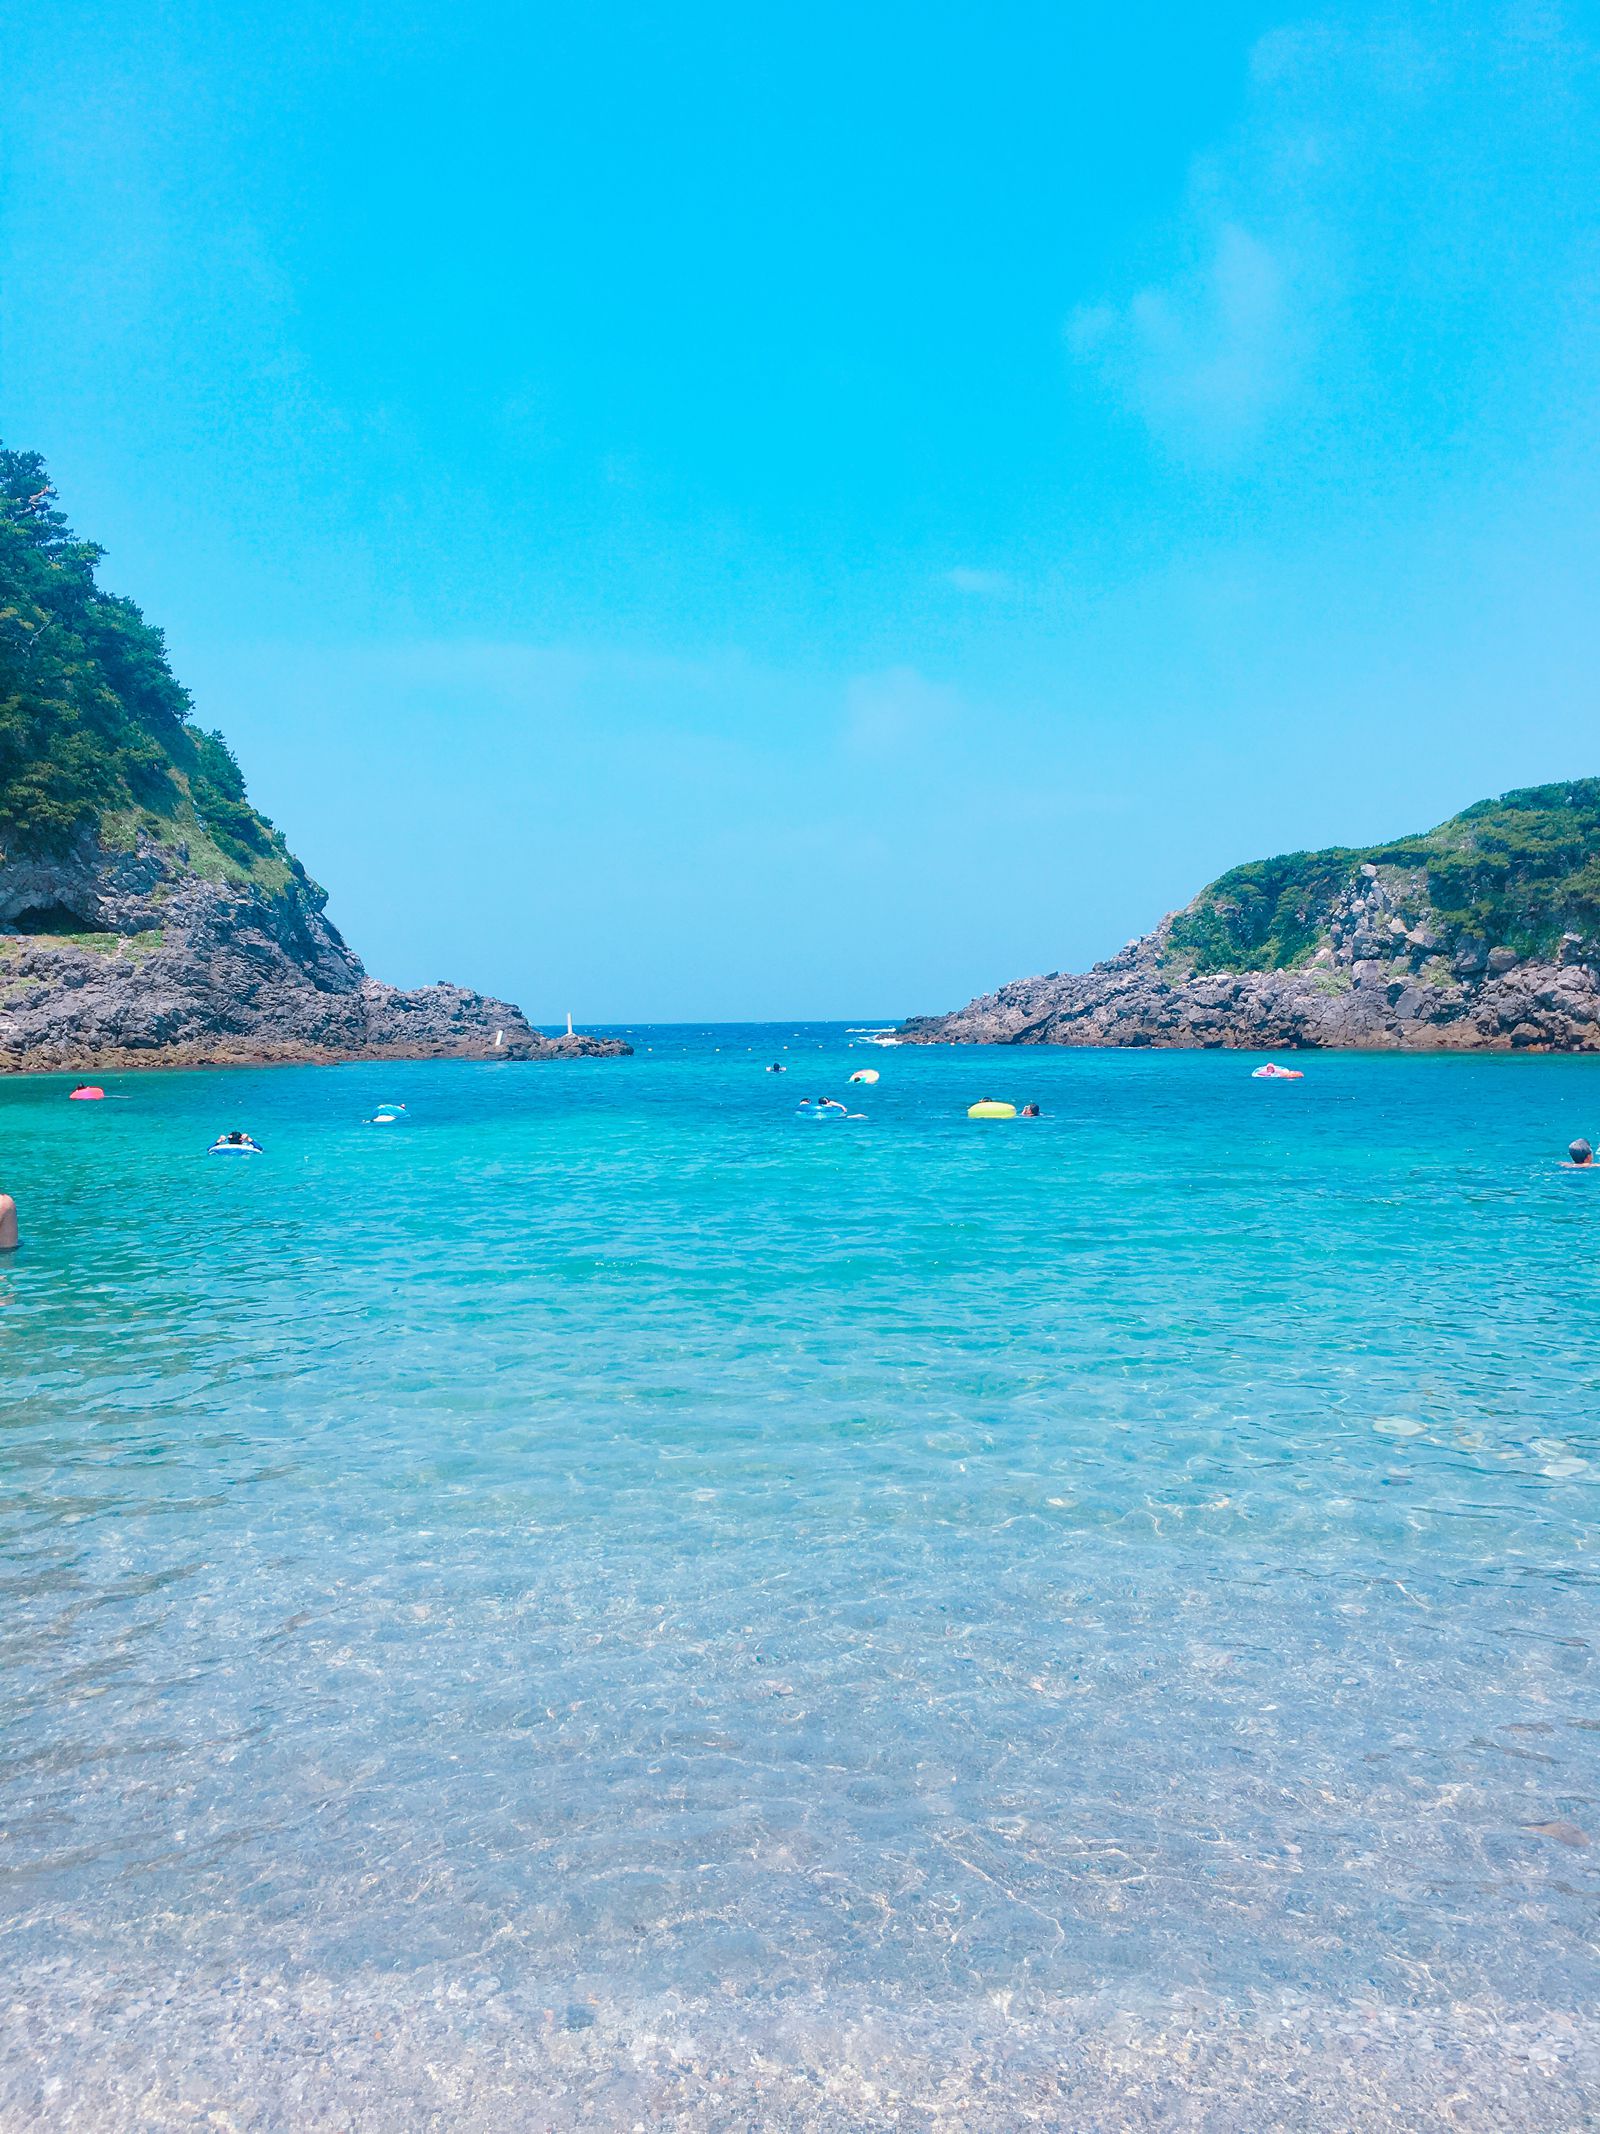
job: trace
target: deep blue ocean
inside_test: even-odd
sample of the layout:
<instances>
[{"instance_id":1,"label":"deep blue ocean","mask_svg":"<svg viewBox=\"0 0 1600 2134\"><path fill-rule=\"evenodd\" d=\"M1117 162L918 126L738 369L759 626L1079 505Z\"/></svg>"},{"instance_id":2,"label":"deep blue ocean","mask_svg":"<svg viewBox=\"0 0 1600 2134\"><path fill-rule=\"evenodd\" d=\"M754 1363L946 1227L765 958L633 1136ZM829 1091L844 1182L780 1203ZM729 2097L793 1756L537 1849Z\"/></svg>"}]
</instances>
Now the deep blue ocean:
<instances>
[{"instance_id":1,"label":"deep blue ocean","mask_svg":"<svg viewBox=\"0 0 1600 2134\"><path fill-rule=\"evenodd\" d=\"M1600 1060L1304 1055L1302 1082L1254 1082L1255 1055L866 1048L833 1025L632 1030L633 1059L551 1065L440 1063L111 1076L105 1103L67 1103L67 1077L0 1080L0 1185L19 1201L24 1248L1 1267L0 2126L133 2127L1583 2127L1600 2107L1599 1180L1559 1168L1573 1134L1600 1140ZM965 1106L985 1095L1041 1104L1040 1121L969 1122ZM848 1092L864 1118L815 1124L796 1102ZM264 1155L207 1157L230 1127L252 1130ZM405 1125L363 1124L380 1101L405 1104Z\"/></svg>"}]
</instances>

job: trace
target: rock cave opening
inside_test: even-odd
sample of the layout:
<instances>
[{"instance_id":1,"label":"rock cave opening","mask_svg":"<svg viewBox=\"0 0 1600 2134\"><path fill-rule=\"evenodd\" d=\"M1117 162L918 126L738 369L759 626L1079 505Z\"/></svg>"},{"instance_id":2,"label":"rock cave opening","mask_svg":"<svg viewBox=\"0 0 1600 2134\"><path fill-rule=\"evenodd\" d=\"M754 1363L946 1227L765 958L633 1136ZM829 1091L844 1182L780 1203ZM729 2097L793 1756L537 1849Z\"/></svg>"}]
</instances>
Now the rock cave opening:
<instances>
[{"instance_id":1,"label":"rock cave opening","mask_svg":"<svg viewBox=\"0 0 1600 2134\"><path fill-rule=\"evenodd\" d=\"M73 936L106 931L96 922L57 902L32 906L0 924L0 933L33 936Z\"/></svg>"}]
</instances>

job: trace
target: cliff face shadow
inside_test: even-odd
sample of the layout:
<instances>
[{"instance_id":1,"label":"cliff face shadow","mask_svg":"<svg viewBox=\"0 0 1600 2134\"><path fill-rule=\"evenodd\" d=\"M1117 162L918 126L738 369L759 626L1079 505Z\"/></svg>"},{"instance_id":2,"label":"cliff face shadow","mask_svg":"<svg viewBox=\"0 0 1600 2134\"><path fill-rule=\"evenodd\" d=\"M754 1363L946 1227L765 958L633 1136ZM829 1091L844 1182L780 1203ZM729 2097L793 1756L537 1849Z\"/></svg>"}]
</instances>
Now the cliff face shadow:
<instances>
[{"instance_id":1,"label":"cliff face shadow","mask_svg":"<svg viewBox=\"0 0 1600 2134\"><path fill-rule=\"evenodd\" d=\"M0 933L30 937L42 936L63 938L100 933L107 930L91 919L59 902L53 901L34 905L15 914L0 929Z\"/></svg>"}]
</instances>

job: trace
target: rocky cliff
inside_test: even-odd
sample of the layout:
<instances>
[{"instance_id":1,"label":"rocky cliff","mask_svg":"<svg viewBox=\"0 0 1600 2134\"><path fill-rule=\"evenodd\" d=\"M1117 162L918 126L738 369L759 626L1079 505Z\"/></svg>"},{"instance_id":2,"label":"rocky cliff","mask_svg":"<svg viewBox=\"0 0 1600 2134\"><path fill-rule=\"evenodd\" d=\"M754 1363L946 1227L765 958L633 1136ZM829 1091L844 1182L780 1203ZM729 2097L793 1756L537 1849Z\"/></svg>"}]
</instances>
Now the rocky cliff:
<instances>
[{"instance_id":1,"label":"rocky cliff","mask_svg":"<svg viewBox=\"0 0 1600 2134\"><path fill-rule=\"evenodd\" d=\"M1084 974L1057 973L1013 982L950 1015L914 1018L901 1031L907 1041L1169 1047L1600 1050L1600 779L1516 791L1468 809L1433 831L1377 847L1294 854L1233 869L1149 933Z\"/></svg>"},{"instance_id":2,"label":"rocky cliff","mask_svg":"<svg viewBox=\"0 0 1600 2134\"><path fill-rule=\"evenodd\" d=\"M371 980L325 914L325 898L271 825L250 806L237 765L221 739L192 725L188 696L171 674L162 637L133 606L95 583L100 551L71 537L37 455L0 451L0 1070L447 1056L547 1059L629 1052L617 1041L540 1036L517 1007L452 984L405 991Z\"/></svg>"},{"instance_id":3,"label":"rocky cliff","mask_svg":"<svg viewBox=\"0 0 1600 2134\"><path fill-rule=\"evenodd\" d=\"M546 1040L512 1005L451 984L404 991L369 978L319 906L292 876L282 887L199 875L188 849L137 836L121 850L89 832L64 854L0 862L0 1068L48 1069L385 1057L503 1057L548 1059L626 1051L614 1042L581 1037Z\"/></svg>"}]
</instances>

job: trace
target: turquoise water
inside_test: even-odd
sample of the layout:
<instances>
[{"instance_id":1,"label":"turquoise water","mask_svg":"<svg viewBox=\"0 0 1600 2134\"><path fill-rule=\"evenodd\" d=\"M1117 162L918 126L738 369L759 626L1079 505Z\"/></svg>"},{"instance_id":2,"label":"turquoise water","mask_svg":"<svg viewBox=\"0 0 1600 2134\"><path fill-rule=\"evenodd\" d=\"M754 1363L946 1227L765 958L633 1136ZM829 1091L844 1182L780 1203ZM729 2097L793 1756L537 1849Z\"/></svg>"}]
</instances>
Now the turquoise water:
<instances>
[{"instance_id":1,"label":"turquoise water","mask_svg":"<svg viewBox=\"0 0 1600 2134\"><path fill-rule=\"evenodd\" d=\"M116 1102L70 1105L61 1077L0 1082L0 1184L20 1202L24 1248L0 1274L4 1409L0 1784L8 2006L0 2094L4 2125L464 2126L1403 2125L1457 2091L1452 2125L1579 2127L1600 2097L1600 1727L1596 1276L1600 1183L1556 1168L1573 1133L1600 1139L1600 1061L1315 1057L1300 1084L1255 1084L1241 1055L850 1050L829 1028L634 1032L635 1059L541 1067L459 1063L118 1077ZM850 1125L796 1120L794 1104L879 1067ZM1039 1123L971 1124L965 1104L989 1093L1043 1104ZM266 1155L206 1159L210 1139L240 1124ZM410 1107L404 1128L359 1123L384 1098Z\"/></svg>"}]
</instances>

